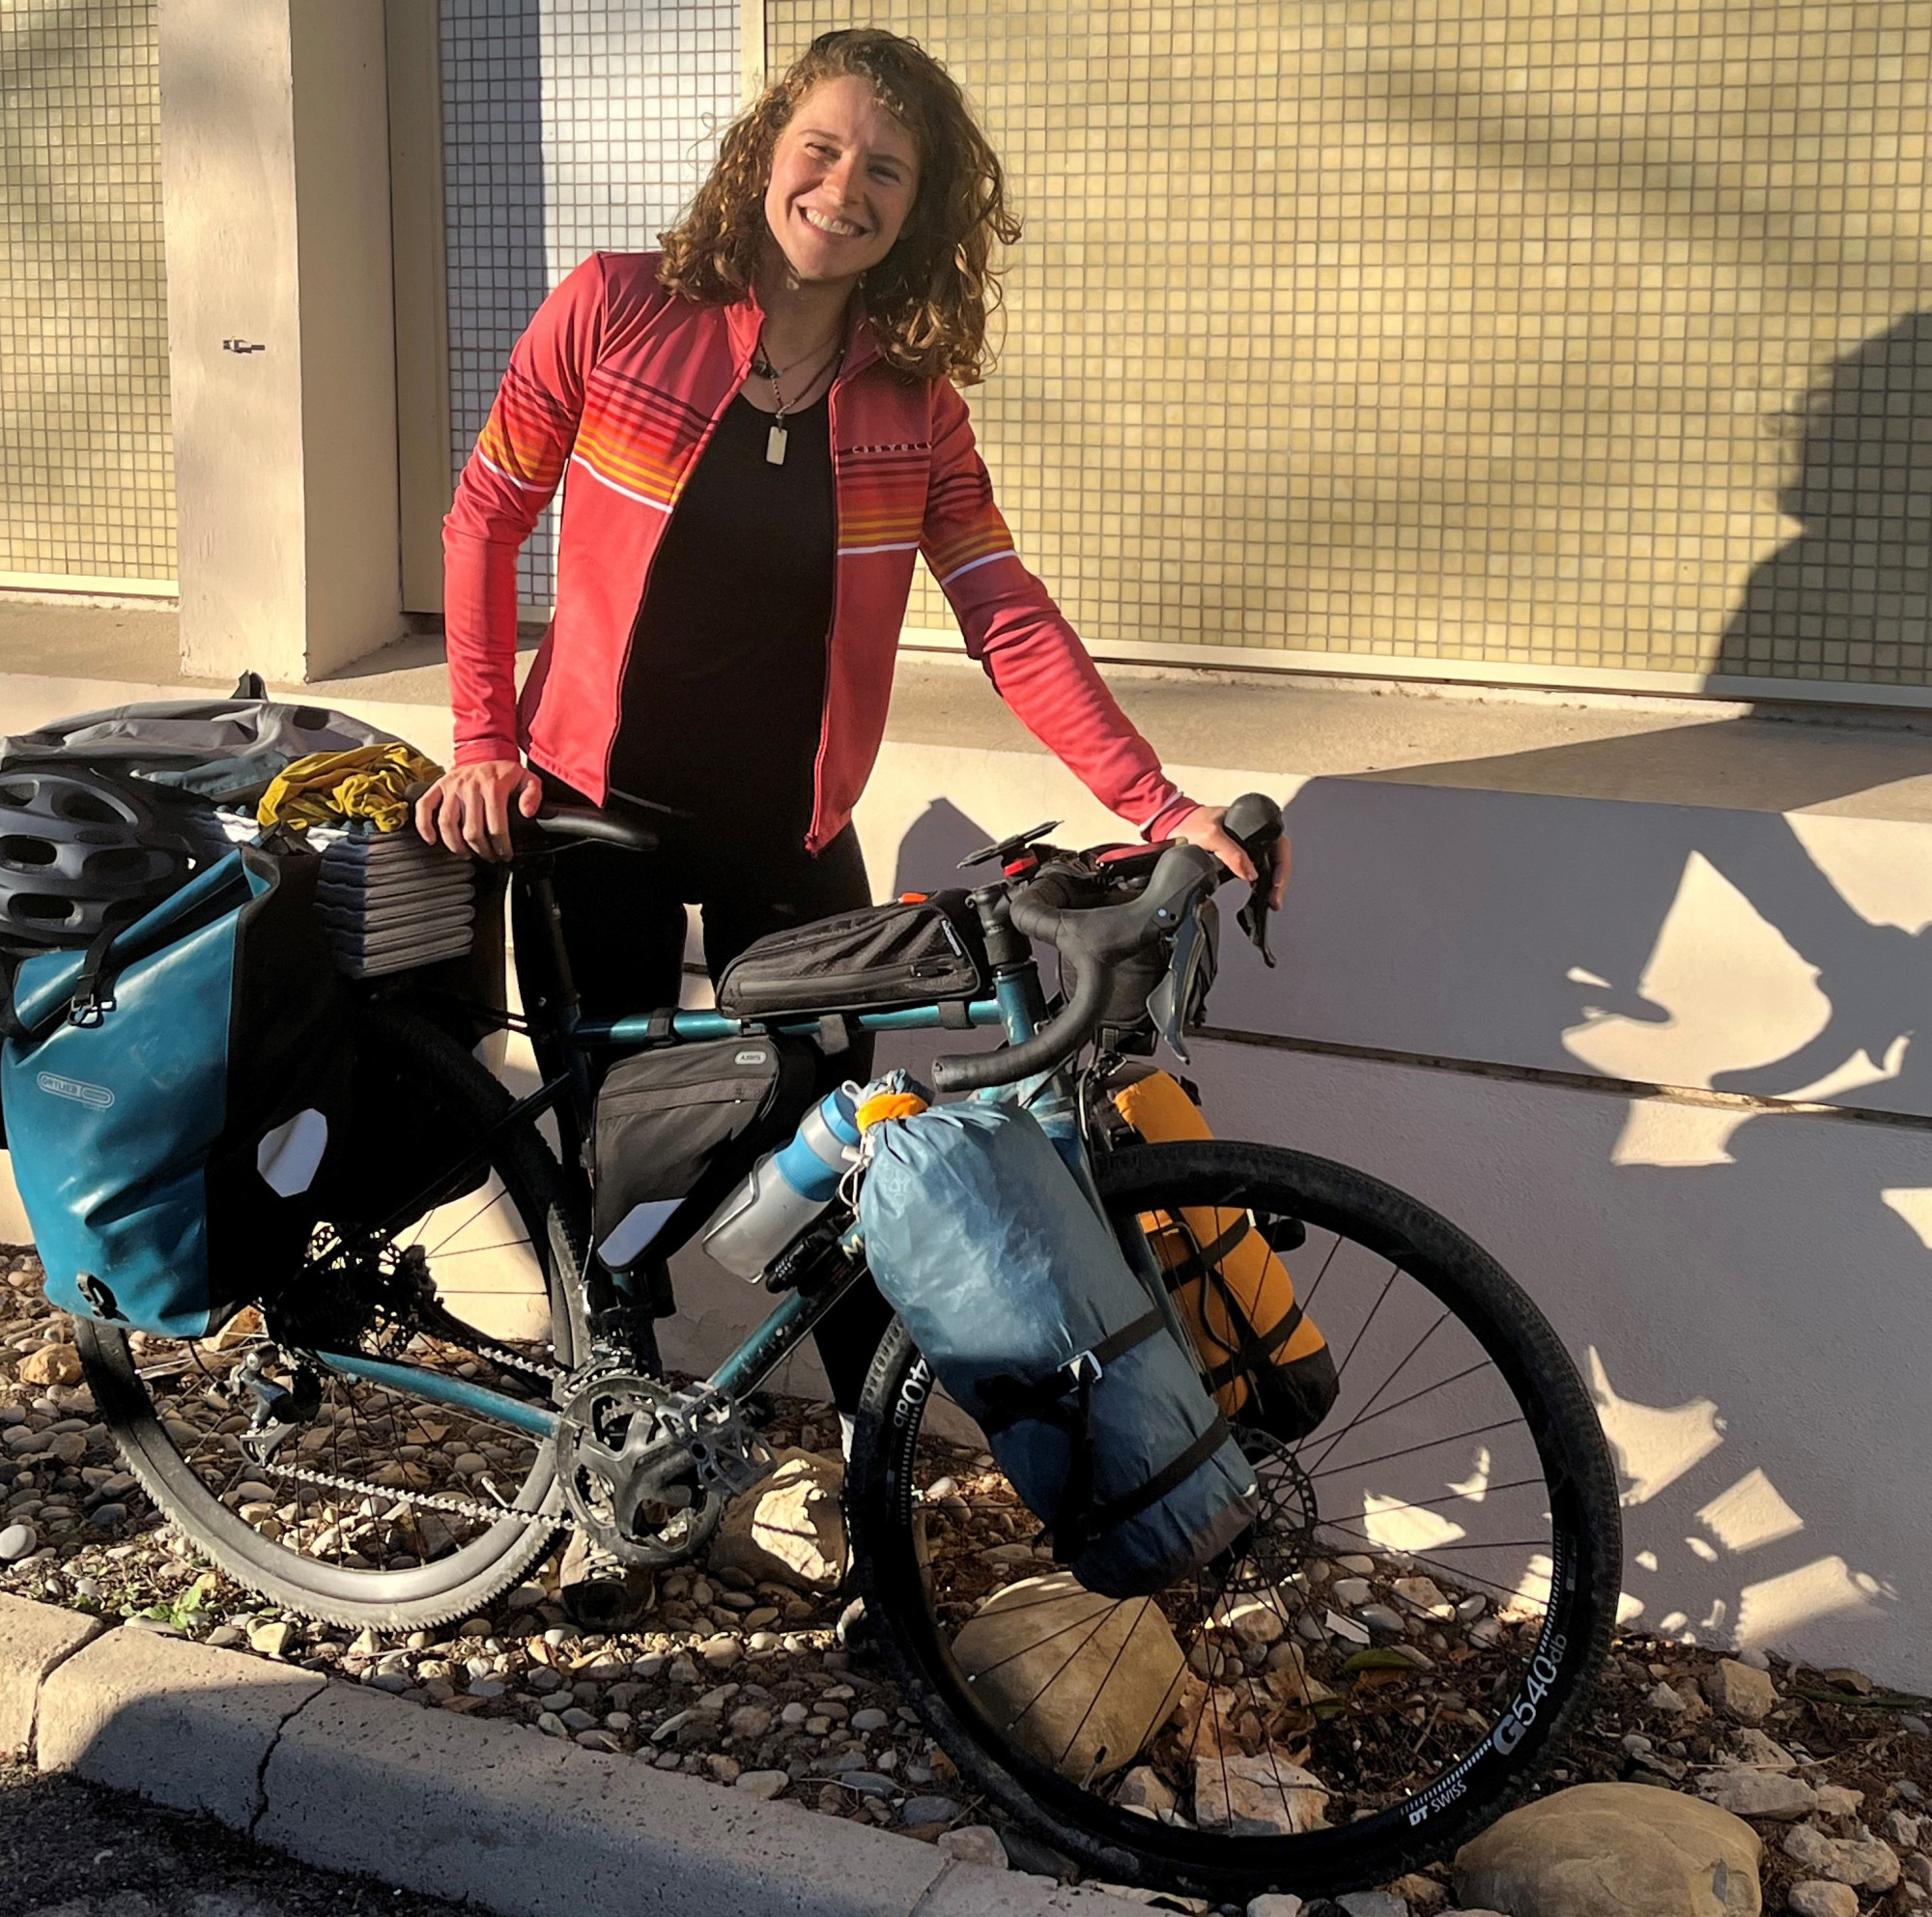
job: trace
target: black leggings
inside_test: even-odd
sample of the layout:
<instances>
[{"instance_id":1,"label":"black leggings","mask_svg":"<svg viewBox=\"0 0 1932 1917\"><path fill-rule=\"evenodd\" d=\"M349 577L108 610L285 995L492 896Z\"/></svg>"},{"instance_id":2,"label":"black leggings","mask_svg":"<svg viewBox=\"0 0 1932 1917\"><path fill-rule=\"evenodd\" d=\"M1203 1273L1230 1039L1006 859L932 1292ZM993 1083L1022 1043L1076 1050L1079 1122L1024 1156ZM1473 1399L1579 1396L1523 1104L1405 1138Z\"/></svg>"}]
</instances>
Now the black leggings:
<instances>
[{"instance_id":1,"label":"black leggings","mask_svg":"<svg viewBox=\"0 0 1932 1917\"><path fill-rule=\"evenodd\" d=\"M849 823L816 858L796 845L704 844L673 830L658 854L645 855L598 844L579 844L555 856L553 882L576 990L586 1016L608 1017L677 1005L682 981L689 903L702 907L704 962L714 983L739 952L770 932L872 903L869 882L855 833ZM871 1356L892 1314L869 1278L864 1278L821 1322L813 1333L836 1403L843 1412L855 1412ZM544 989L546 966L526 956L544 953L548 939L521 887L514 888L513 926L525 1004L532 1007ZM872 1036L861 1033L847 1050L824 1060L821 1088L871 1075ZM552 775L541 774L549 803L582 807L590 801ZM554 1073L555 1060L539 1057L547 1076Z\"/></svg>"}]
</instances>

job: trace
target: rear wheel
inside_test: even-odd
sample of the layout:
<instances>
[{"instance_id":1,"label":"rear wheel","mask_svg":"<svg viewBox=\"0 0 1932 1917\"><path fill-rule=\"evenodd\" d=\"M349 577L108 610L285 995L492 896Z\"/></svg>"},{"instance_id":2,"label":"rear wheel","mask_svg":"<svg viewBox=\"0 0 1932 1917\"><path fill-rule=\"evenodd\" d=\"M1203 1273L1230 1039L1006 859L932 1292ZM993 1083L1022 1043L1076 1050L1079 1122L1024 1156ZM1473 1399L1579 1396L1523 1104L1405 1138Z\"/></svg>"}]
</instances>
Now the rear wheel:
<instances>
[{"instance_id":1,"label":"rear wheel","mask_svg":"<svg viewBox=\"0 0 1932 1917\"><path fill-rule=\"evenodd\" d=\"M301 1345L271 1301L267 1321L251 1307L208 1340L169 1340L77 1319L76 1344L101 1416L153 1500L234 1578L284 1606L327 1621L389 1630L425 1628L469 1615L515 1583L553 1547L562 1507L550 1444L486 1417L421 1403L381 1386L299 1363ZM358 1039L358 1123L394 1127L369 1141L367 1162L331 1217L318 1226L313 1248L340 1247L302 1277L345 1330L334 1347L452 1373L480 1386L542 1400L581 1347L577 1243L550 1151L527 1119L504 1124L512 1096L447 1034L380 1003L364 1008ZM272 1385L317 1390L320 1403L265 1460L250 1449L249 1422L260 1395L244 1382L252 1366ZM313 1323L318 1298L289 1299L293 1324ZM393 1196L419 1199L391 1218ZM367 1226L371 1208L386 1212L380 1231Z\"/></svg>"},{"instance_id":2,"label":"rear wheel","mask_svg":"<svg viewBox=\"0 0 1932 1917\"><path fill-rule=\"evenodd\" d=\"M1526 1790L1582 1707L1613 1629L1621 1552L1615 1478L1588 1396L1547 1321L1494 1261L1452 1224L1391 1187L1324 1159L1266 1147L1208 1141L1134 1148L1100 1160L1095 1176L1120 1231L1153 1230L1192 1206L1242 1213L1284 1253L1305 1308L1329 1338L1340 1394L1316 1429L1293 1441L1236 1424L1264 1498L1262 1518L1220 1559L1151 1597L1116 1602L1083 1590L1037 1542L1038 1529L956 1407L935 1415L932 1374L900 1325L883 1342L867 1383L848 1496L855 1558L884 1656L964 1775L1020 1822L1101 1877L1227 1901L1267 1888L1324 1893L1382 1881L1447 1854Z\"/></svg>"}]
</instances>

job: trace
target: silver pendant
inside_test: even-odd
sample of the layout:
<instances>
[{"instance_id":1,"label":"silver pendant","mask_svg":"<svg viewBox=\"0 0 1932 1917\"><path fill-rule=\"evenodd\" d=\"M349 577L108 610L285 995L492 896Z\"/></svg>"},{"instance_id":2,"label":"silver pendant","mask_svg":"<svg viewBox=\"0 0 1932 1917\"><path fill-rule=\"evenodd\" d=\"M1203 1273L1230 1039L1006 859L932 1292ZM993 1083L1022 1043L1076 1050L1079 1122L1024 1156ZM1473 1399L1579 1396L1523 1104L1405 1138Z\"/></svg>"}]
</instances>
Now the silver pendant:
<instances>
[{"instance_id":1,"label":"silver pendant","mask_svg":"<svg viewBox=\"0 0 1932 1917\"><path fill-rule=\"evenodd\" d=\"M769 428L766 456L767 462L775 466L782 465L786 454L787 433L785 427L775 425Z\"/></svg>"}]
</instances>

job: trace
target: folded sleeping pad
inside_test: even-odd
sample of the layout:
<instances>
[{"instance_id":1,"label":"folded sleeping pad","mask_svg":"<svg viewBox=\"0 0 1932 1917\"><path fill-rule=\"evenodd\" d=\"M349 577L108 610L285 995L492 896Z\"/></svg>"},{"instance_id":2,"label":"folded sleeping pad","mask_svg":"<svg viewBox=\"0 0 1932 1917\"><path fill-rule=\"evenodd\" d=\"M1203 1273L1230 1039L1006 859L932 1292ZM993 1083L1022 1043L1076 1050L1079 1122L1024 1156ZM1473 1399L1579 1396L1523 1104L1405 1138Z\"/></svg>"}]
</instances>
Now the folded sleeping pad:
<instances>
[{"instance_id":1,"label":"folded sleeping pad","mask_svg":"<svg viewBox=\"0 0 1932 1917\"><path fill-rule=\"evenodd\" d=\"M1088 1589L1116 1598L1154 1592L1214 1557L1252 1524L1257 1508L1254 1473L1169 1325L1037 1122L1016 1105L968 1102L873 1126L858 1209L869 1270L942 1383L986 1433L989 1445L1022 1501L1052 1530L1057 1556Z\"/></svg>"}]
</instances>

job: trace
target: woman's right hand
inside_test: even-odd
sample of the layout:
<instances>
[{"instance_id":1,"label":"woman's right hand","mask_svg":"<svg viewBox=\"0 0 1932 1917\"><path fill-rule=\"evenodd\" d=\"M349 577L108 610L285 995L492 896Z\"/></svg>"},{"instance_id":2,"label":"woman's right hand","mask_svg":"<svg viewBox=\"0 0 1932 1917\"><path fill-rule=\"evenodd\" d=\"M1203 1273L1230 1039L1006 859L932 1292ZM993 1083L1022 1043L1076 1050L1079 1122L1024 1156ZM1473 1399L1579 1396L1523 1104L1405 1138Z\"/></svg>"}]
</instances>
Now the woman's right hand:
<instances>
[{"instance_id":1,"label":"woman's right hand","mask_svg":"<svg viewBox=\"0 0 1932 1917\"><path fill-rule=\"evenodd\" d=\"M432 844L440 843L453 853L501 861L512 856L509 829L511 804L526 818L535 815L543 800L541 781L515 759L480 761L455 767L440 779L417 802L413 818L421 839Z\"/></svg>"}]
</instances>

